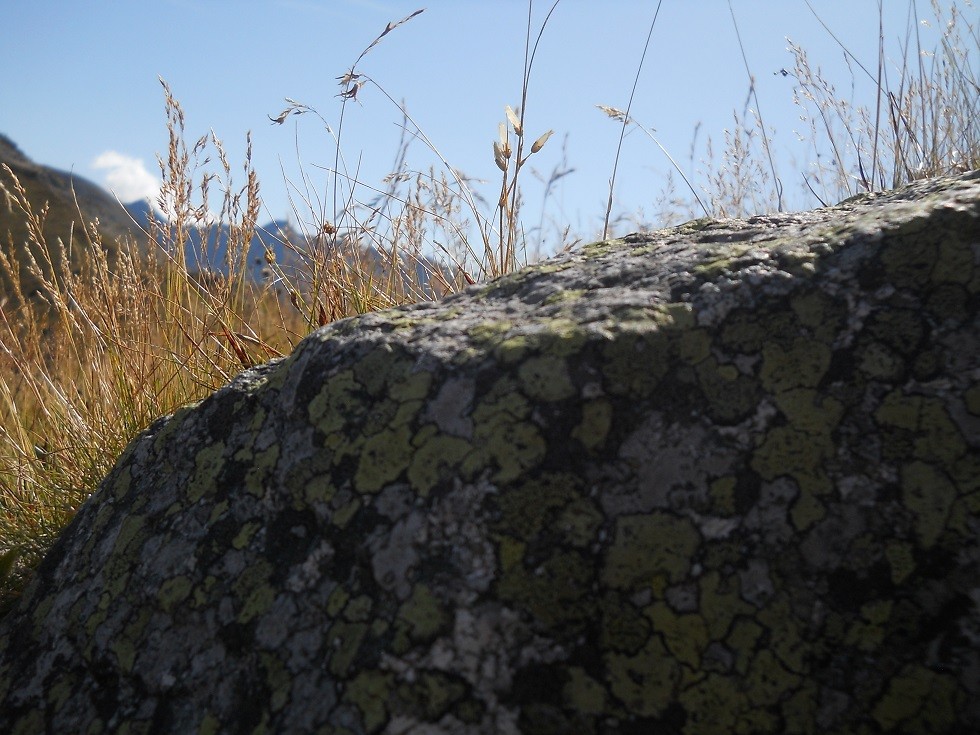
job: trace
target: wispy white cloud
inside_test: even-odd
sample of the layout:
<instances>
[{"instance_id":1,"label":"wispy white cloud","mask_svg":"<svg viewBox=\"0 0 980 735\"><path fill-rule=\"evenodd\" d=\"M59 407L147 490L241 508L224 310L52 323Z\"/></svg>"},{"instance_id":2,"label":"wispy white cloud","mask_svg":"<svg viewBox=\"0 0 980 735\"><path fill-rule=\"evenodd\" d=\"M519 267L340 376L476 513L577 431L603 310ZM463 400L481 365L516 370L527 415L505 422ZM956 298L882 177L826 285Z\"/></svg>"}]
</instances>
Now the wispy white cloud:
<instances>
[{"instance_id":1,"label":"wispy white cloud","mask_svg":"<svg viewBox=\"0 0 980 735\"><path fill-rule=\"evenodd\" d=\"M93 162L93 167L105 171L103 178L105 187L124 203L147 199L155 202L160 186L160 181L147 170L142 160L110 150L99 155Z\"/></svg>"}]
</instances>

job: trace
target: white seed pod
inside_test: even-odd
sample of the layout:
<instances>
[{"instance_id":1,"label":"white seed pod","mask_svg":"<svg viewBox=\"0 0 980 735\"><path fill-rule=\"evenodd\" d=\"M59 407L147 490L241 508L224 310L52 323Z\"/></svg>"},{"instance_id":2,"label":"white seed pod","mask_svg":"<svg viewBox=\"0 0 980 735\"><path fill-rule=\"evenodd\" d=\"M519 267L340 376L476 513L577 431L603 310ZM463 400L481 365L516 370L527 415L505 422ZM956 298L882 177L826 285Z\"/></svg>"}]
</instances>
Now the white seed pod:
<instances>
[{"instance_id":1,"label":"white seed pod","mask_svg":"<svg viewBox=\"0 0 980 735\"><path fill-rule=\"evenodd\" d=\"M534 142L531 148L531 153L533 154L538 152L543 147L554 131L553 130L549 130L537 138Z\"/></svg>"},{"instance_id":2,"label":"white seed pod","mask_svg":"<svg viewBox=\"0 0 980 735\"><path fill-rule=\"evenodd\" d=\"M505 172L507 169L507 159L509 156L509 149L506 153L498 141L494 141L493 144L494 159L495 163L500 170Z\"/></svg>"},{"instance_id":3,"label":"white seed pod","mask_svg":"<svg viewBox=\"0 0 980 735\"><path fill-rule=\"evenodd\" d=\"M520 120L514 109L507 105L505 108L505 114L512 126L516 134L520 137L522 134L522 128Z\"/></svg>"}]
</instances>

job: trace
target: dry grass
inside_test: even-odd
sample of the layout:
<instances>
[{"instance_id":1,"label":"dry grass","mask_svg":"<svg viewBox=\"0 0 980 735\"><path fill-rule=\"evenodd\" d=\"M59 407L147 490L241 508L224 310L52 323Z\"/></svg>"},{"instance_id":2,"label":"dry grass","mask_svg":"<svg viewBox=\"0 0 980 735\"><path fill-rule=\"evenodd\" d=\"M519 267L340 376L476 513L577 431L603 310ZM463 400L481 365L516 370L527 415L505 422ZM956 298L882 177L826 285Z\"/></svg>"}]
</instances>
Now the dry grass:
<instances>
[{"instance_id":1,"label":"dry grass","mask_svg":"<svg viewBox=\"0 0 980 735\"><path fill-rule=\"evenodd\" d=\"M879 4L880 24L875 67L869 69L824 26L845 57L853 79L849 89L838 89L800 45L789 42L794 64L781 73L794 81L793 102L798 107L802 128L797 134L804 162L787 179L774 162L775 134L765 123L754 77L742 48L749 92L749 105L733 115L733 126L721 133L721 144L709 135L702 149L692 143L688 162L697 175L688 178L646 126L629 119L662 149L672 168L651 215L632 220L637 227L651 220L664 224L702 216L739 217L787 209L788 190L800 192L795 201L801 207L825 206L860 193L895 188L918 179L960 173L980 167L980 31L975 0L945 3L931 0L931 17L921 22L916 2L909 1L907 26L898 49L891 48L884 31L884 7ZM856 104L851 97L859 82L873 89L872 98ZM934 48L923 45L923 26L937 29L940 36ZM600 105L608 115L622 123L624 112ZM816 20L823 24L816 6L805 0ZM737 17L732 9L732 24L738 34Z\"/></svg>"},{"instance_id":2,"label":"dry grass","mask_svg":"<svg viewBox=\"0 0 980 735\"><path fill-rule=\"evenodd\" d=\"M30 224L30 250L41 255L21 262L0 254L0 265L14 288L0 308L0 538L8 565L18 555L6 582L13 590L81 503L92 492L127 443L156 418L212 392L244 367L288 351L299 335L300 320L287 318L272 295L256 288L245 276L244 257L259 207L258 188L253 172L246 166L247 184L236 194L219 142L201 139L190 154L183 145L181 107L167 94L171 139L159 204L174 216L158 222L144 243L125 242L108 250L94 225L75 232L69 242L47 242L42 229L43 220L15 177L4 193ZM204 278L186 263L186 246L192 226L205 220L215 174L206 174L193 183L192 160L213 146L224 175L220 215L228 225L229 255L225 277ZM25 275L40 286L34 295L24 294L21 286ZM65 256L71 250L86 253L82 259Z\"/></svg>"},{"instance_id":3,"label":"dry grass","mask_svg":"<svg viewBox=\"0 0 980 735\"><path fill-rule=\"evenodd\" d=\"M28 250L41 255L25 262L0 254L0 271L14 286L0 308L0 611L15 599L29 571L112 465L126 444L156 418L211 393L242 369L287 352L311 329L349 315L439 296L513 270L526 262L528 236L521 223L521 183L527 162L547 141L551 131L533 138L525 133L524 114L535 52L557 0L535 35L528 15L521 103L506 109L490 153L501 175L498 195L492 203L479 199L472 181L451 166L402 106L358 66L372 48L418 13L386 27L340 78L339 124L332 126L313 108L293 101L273 122L304 114L317 117L335 144L329 186L321 190L307 173L290 184L296 229L265 249L262 279L251 278L250 249L261 205L259 185L247 154L243 183L235 183L220 141L212 133L187 148L182 108L164 84L170 143L160 167L164 182L157 205L165 214L140 241L107 249L94 225L74 232L68 242L48 242L42 216L19 184L4 188L5 199L29 222ZM909 28L905 58L916 59L890 72L881 36L878 68L869 72L854 61L855 73L870 75L878 94L866 107L852 107L815 68L802 48L793 47L796 100L809 125L807 141L816 162L800 172L800 182L818 201L831 202L858 192L896 186L913 179L980 167L980 90L975 64L980 38L959 7L933 9L943 37L937 49L922 49L914 23ZM756 98L754 109L737 116L719 151L710 139L691 181L650 131L616 108L602 108L624 127L636 125L664 151L687 192L674 191L674 172L659 203L661 221L680 216L740 216L784 207L784 185L773 163L771 131L766 129ZM405 137L395 154L391 174L377 188L360 181L345 159L342 147L344 112L366 85L373 85L402 113ZM224 262L202 270L211 253L187 253L196 228L228 237ZM405 165L411 140L423 141L441 165L415 172ZM545 182L545 191L570 169L564 161ZM25 279L41 285L34 296L21 292Z\"/></svg>"}]
</instances>

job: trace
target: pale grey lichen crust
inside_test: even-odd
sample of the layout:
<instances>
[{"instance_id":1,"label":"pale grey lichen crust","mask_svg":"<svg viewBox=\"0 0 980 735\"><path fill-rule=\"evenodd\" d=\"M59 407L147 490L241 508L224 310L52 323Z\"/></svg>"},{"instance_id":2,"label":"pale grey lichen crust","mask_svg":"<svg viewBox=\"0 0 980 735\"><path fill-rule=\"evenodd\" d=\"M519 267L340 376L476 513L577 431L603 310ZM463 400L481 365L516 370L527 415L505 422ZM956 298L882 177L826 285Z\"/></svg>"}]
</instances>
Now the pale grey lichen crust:
<instances>
[{"instance_id":1,"label":"pale grey lichen crust","mask_svg":"<svg viewBox=\"0 0 980 735\"><path fill-rule=\"evenodd\" d=\"M980 728L980 327L980 177L975 173L805 213L689 225L589 246L449 299L347 320L314 333L288 359L247 372L207 400L156 423L130 446L46 559L19 607L0 624L0 732L603 733L951 733Z\"/></svg>"}]
</instances>

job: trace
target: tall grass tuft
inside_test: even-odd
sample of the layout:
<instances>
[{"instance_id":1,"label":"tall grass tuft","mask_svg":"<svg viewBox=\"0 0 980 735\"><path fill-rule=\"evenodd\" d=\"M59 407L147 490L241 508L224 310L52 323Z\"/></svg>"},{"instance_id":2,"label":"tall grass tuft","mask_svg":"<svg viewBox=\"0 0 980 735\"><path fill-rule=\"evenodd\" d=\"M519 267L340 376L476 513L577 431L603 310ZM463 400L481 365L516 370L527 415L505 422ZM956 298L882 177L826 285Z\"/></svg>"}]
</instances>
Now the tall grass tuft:
<instances>
[{"instance_id":1,"label":"tall grass tuft","mask_svg":"<svg viewBox=\"0 0 980 735\"><path fill-rule=\"evenodd\" d=\"M852 76L851 88L871 87L871 98L858 103L851 99L852 89L839 90L802 46L787 39L793 63L778 73L792 82L792 102L799 110L801 127L796 136L804 163L787 178L774 161L774 132L764 122L754 77L741 42L734 5L728 3L746 72L751 105L733 115L733 125L722 133L720 142L709 135L703 149L692 143L688 162L697 174L688 177L648 128L631 118L627 121L652 138L671 164L666 183L654 205L658 222L667 223L700 216L741 217L786 209L790 191L798 191L795 208L829 205L858 194L895 188L919 179L959 173L980 168L980 35L975 0L962 0L945 5L938 0L930 2L931 18L920 20L917 2L908 2L907 24L897 50L891 49L884 27L884 6L879 2L879 29L874 66L866 65L839 40L821 18L818 7L806 0L805 5L838 45ZM929 25L941 30L935 47L925 46L922 29ZM625 113L613 106L598 105L605 114L622 124Z\"/></svg>"},{"instance_id":2,"label":"tall grass tuft","mask_svg":"<svg viewBox=\"0 0 980 735\"><path fill-rule=\"evenodd\" d=\"M189 151L183 140L183 110L165 86L170 145L161 165L164 181L157 204L164 215L154 220L140 243L135 238L107 248L93 222L73 231L68 241L49 242L43 231L43 216L10 169L1 188L8 205L29 223L29 248L11 242L0 253L0 268L12 287L0 306L0 541L0 597L9 602L51 541L106 474L127 443L155 419L212 392L244 368L286 352L306 331L299 316L284 309L275 293L247 278L246 259L259 209L258 184L247 156L244 186L236 190L220 141L213 137L199 139ZM226 262L213 272L202 266L211 255L204 252L188 254L191 229L215 230L221 224L227 236ZM218 171L204 171L201 162L213 152ZM222 192L217 212L212 214L212 192L216 187ZM37 287L24 291L26 276ZM81 250L85 257L68 257Z\"/></svg>"}]
</instances>

